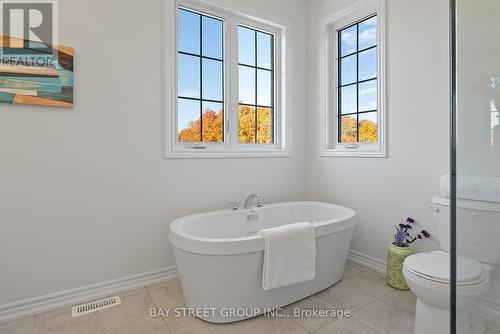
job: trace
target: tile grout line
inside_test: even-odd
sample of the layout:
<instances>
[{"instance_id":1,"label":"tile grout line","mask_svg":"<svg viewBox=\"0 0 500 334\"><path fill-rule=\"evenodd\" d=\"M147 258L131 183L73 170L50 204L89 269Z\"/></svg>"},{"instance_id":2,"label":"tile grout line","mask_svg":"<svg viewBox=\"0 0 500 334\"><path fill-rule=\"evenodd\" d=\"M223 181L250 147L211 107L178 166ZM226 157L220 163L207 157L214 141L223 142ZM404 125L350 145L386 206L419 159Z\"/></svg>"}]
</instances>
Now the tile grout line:
<instances>
[{"instance_id":1,"label":"tile grout line","mask_svg":"<svg viewBox=\"0 0 500 334\"><path fill-rule=\"evenodd\" d=\"M346 281L345 283L347 284L351 287L357 290L376 298L375 300L353 310L352 311L352 317L357 320L361 322L373 330L378 333L382 333L381 332L374 328L373 325L366 321L355 316L354 317L354 312L355 312L363 308L368 306L373 303L380 301L387 305L388 305L394 308L397 312L409 315L413 317L415 317L415 315L408 312L399 310L396 306L382 299L388 296L397 292L398 290L391 287L392 291L380 297L374 296L373 295L362 290L350 284ZM356 276L363 272L369 270L373 270L369 268L364 267L367 268L362 270L351 276Z\"/></svg>"},{"instance_id":2,"label":"tile grout line","mask_svg":"<svg viewBox=\"0 0 500 334\"><path fill-rule=\"evenodd\" d=\"M354 315L354 312L371 304L379 300L377 299L374 300L368 303L353 310L349 318L351 318L362 323L363 324L374 331L375 332L381 334L385 334L377 330L369 323L359 318ZM335 320L330 323L320 327L313 332L311 333L314 333L325 327L330 325L336 321L340 321L341 319L336 318L336 320Z\"/></svg>"},{"instance_id":3,"label":"tile grout line","mask_svg":"<svg viewBox=\"0 0 500 334\"><path fill-rule=\"evenodd\" d=\"M296 321L295 321L293 317L291 318L290 318L293 322L297 324L302 328L308 333L311 334L324 327L338 320L338 318L337 317L333 319L334 320L328 323L323 326L320 326L320 327L312 331L307 330L307 329ZM305 298L303 299L306 299L314 296L318 297L318 298L329 306L332 308L330 309L335 309L335 307L327 301L320 296L319 295L321 292L326 290L329 288L317 292L317 293L312 295Z\"/></svg>"},{"instance_id":4,"label":"tile grout line","mask_svg":"<svg viewBox=\"0 0 500 334\"><path fill-rule=\"evenodd\" d=\"M415 318L414 314L410 314L409 312L402 311L397 308L396 306L381 299L388 295L388 294L384 296L369 303L362 307L363 308L369 306L369 305L378 301L390 306L395 309L396 312L408 315L414 318ZM372 327L371 323L356 316L355 317L355 318L363 323L367 326L374 330L374 331L378 333L385 334ZM362 308L358 308L357 310L361 309ZM393 291L391 294L394 293Z\"/></svg>"},{"instance_id":5,"label":"tile grout line","mask_svg":"<svg viewBox=\"0 0 500 334\"><path fill-rule=\"evenodd\" d=\"M329 305L333 307L331 308L335 308L335 306L334 306L330 303L323 297L319 294L325 291L342 282L344 278L342 278L342 279L331 286L323 290L322 290L315 294L316 296Z\"/></svg>"},{"instance_id":6,"label":"tile grout line","mask_svg":"<svg viewBox=\"0 0 500 334\"><path fill-rule=\"evenodd\" d=\"M172 334L174 333L173 329L171 329L164 317L162 317L162 321L165 326L168 330L170 334ZM150 292L147 288L147 287L148 286L144 287L147 293L150 297L155 307L158 309L159 307L156 303L153 297Z\"/></svg>"},{"instance_id":7,"label":"tile grout line","mask_svg":"<svg viewBox=\"0 0 500 334\"><path fill-rule=\"evenodd\" d=\"M353 312L375 301L385 297L397 291L392 291L388 293L381 297L373 296L373 295L350 284L344 279L347 278L352 278L343 276L342 279L333 285L326 289L322 290L323 291L327 290L333 286L334 286L339 283L342 282L348 285L352 288L365 294L366 294L371 297L376 298L375 300L368 303L352 310ZM356 276L363 272L369 270L373 270L369 268L359 265L357 265L363 268L358 272L352 275L352 277ZM318 291L317 296L330 305L332 305L322 297L318 295L319 293Z\"/></svg>"},{"instance_id":8,"label":"tile grout line","mask_svg":"<svg viewBox=\"0 0 500 334\"><path fill-rule=\"evenodd\" d=\"M371 323L355 316L354 311L353 313L353 318L359 321L371 329L375 332L379 333L380 334L385 334L375 328ZM377 302L380 299L377 299L365 305L364 306L357 309L358 310L362 308L366 307L373 303Z\"/></svg>"},{"instance_id":9,"label":"tile grout line","mask_svg":"<svg viewBox=\"0 0 500 334\"><path fill-rule=\"evenodd\" d=\"M395 308L399 311L413 317L415 317L415 312L408 311L404 310L400 310L397 306L389 302L382 299L390 295L390 294L389 294L379 299L379 300L385 303L386 304L390 305ZM392 292L394 293L390 293L393 294L396 292Z\"/></svg>"},{"instance_id":10,"label":"tile grout line","mask_svg":"<svg viewBox=\"0 0 500 334\"><path fill-rule=\"evenodd\" d=\"M407 314L414 317L411 311L403 311L399 309L395 305L388 301L382 300L390 295L395 294L399 290L394 289L380 297L373 296L369 293L354 286L345 281L345 276L337 283L344 282L350 287L357 291L359 291L376 299L366 304L351 310L351 315L350 317L362 323L376 332L381 333L370 325L371 324L353 315L355 312L379 300L385 304L395 308L396 311L403 314ZM314 333L332 324L336 321L343 320L337 317L333 318L330 322L319 327L314 330L310 331L303 326L295 319L291 317L292 322L308 333ZM331 309L335 309L334 306L320 295L321 291L312 295L303 299L306 299L315 296L319 298L324 303L326 307L330 307ZM151 292L148 288L152 286L152 285L141 287L146 290L153 306L158 307L158 305L155 301ZM97 315L97 319L99 327L99 333L103 334L104 328L102 327L101 320L102 314L98 310ZM354 274L348 276L348 278L353 278L371 269L364 267ZM40 318L40 313L33 315L32 324L32 332L35 333L35 320ZM162 317L162 322L171 334L174 333L164 317ZM323 291L327 290L331 287L321 290Z\"/></svg>"},{"instance_id":11,"label":"tile grout line","mask_svg":"<svg viewBox=\"0 0 500 334\"><path fill-rule=\"evenodd\" d=\"M394 305L388 302L381 299L378 299L378 301L380 301L394 308L397 312L402 313L409 315L413 317L415 317L415 315L410 313L411 312L403 311L401 310L396 307L396 305Z\"/></svg>"},{"instance_id":12,"label":"tile grout line","mask_svg":"<svg viewBox=\"0 0 500 334\"><path fill-rule=\"evenodd\" d=\"M101 315L99 311L97 311L97 321L99 328L101 334L102 334L102 333L104 329L101 323ZM121 301L121 298L120 299Z\"/></svg>"},{"instance_id":13,"label":"tile grout line","mask_svg":"<svg viewBox=\"0 0 500 334\"><path fill-rule=\"evenodd\" d=\"M382 333L374 329L372 326L367 324L363 321L359 319L354 316L354 312L371 304L387 296L396 292L397 291L392 291L388 293L381 297L377 297L370 294L350 284L343 280L347 277L343 277L341 280L333 285L334 286L341 282L345 283L350 287L367 295L376 299L356 308L350 310L351 312L351 317L359 321L375 331L376 333ZM368 270L372 270L372 269L359 265L357 265L363 268L354 274L350 275L353 277L358 275L363 272ZM341 319L335 318L333 321L320 327L311 333L314 333L327 326L330 325L336 321L338 321ZM318 294L320 293L319 291L316 295L322 300L334 308L336 308ZM385 303L395 307L395 306L383 301ZM327 290L332 287L322 290L323 291Z\"/></svg>"},{"instance_id":14,"label":"tile grout line","mask_svg":"<svg viewBox=\"0 0 500 334\"><path fill-rule=\"evenodd\" d=\"M315 333L320 330L332 324L337 321L339 321L342 319L336 318L331 322L329 323L322 326L321 326L315 330L309 333L311 334Z\"/></svg>"},{"instance_id":15,"label":"tile grout line","mask_svg":"<svg viewBox=\"0 0 500 334\"><path fill-rule=\"evenodd\" d=\"M388 295L393 293L397 291L397 290L389 286L393 291L390 292L380 297L375 296L370 293L363 290L354 286L347 281L346 280L345 282L343 277L342 281L347 284L351 287L366 294L367 294L372 297L378 299L386 297ZM361 271L355 275L352 276L355 276L364 271L369 270L373 270L369 268L366 269ZM351 278L350 276L349 278Z\"/></svg>"},{"instance_id":16,"label":"tile grout line","mask_svg":"<svg viewBox=\"0 0 500 334\"><path fill-rule=\"evenodd\" d=\"M352 312L350 313L352 313L357 310L379 299L374 299L376 300L371 301L368 303L358 307L351 309L348 310ZM326 301L323 297L319 296L318 296L319 298L328 303L328 301ZM335 309L337 308L332 305L332 308ZM371 297L376 298L376 297L369 295ZM363 291L359 290L357 290L362 292L364 293ZM354 286L353 288L355 289ZM331 305L330 303L329 305Z\"/></svg>"},{"instance_id":17,"label":"tile grout line","mask_svg":"<svg viewBox=\"0 0 500 334\"><path fill-rule=\"evenodd\" d=\"M290 320L301 328L304 329L305 332L309 334L312 333L299 323L296 321L295 321L293 317L289 317L288 320Z\"/></svg>"}]
</instances>

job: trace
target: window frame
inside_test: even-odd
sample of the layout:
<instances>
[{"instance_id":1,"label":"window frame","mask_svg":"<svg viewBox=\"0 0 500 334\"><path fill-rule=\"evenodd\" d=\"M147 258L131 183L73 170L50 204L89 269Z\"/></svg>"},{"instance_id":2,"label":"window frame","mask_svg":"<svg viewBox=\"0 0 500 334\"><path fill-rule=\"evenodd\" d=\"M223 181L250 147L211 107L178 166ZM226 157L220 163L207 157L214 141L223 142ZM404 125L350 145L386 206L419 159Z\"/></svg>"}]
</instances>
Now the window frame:
<instances>
[{"instance_id":1,"label":"window frame","mask_svg":"<svg viewBox=\"0 0 500 334\"><path fill-rule=\"evenodd\" d=\"M166 80L166 158L267 157L290 157L290 107L285 88L290 86L286 84L289 61L285 56L285 49L288 45L284 36L289 29L289 23L281 19L257 12L235 2L224 0L212 0L208 1L194 0L176 0L171 7L167 3L166 26L167 36L166 51L167 67ZM178 49L177 44L177 20L179 7L223 20L223 42L224 122L224 142L208 142L198 143L178 141L177 104L178 97L177 86L178 82L177 77L178 66L177 61ZM274 143L270 144L246 143L238 143L239 83L238 58L238 29L240 25L274 35Z\"/></svg>"},{"instance_id":2,"label":"window frame","mask_svg":"<svg viewBox=\"0 0 500 334\"><path fill-rule=\"evenodd\" d=\"M227 23L228 17L226 13L219 13L222 15L216 15L201 8L200 9L187 7L179 4L176 10L176 16L178 10L182 9L202 16L209 17L222 21L222 70L222 94L223 116L223 142L204 142L205 145L213 150L222 149L217 146L226 146L226 126L225 128L227 108L228 107L227 98L228 87L226 87L226 82L225 78L226 74L229 69L227 58L226 46L225 27ZM178 130L178 108L177 103L179 99L195 100L200 102L200 108L203 108L203 102L211 102L207 99L203 99L202 86L202 67L203 59L211 59L209 57L204 56L200 47L200 55L191 55L200 58L200 98L189 98L179 96L178 87L178 58L179 54L190 55L186 53L178 51L177 41L176 39L175 62L176 66L175 86L175 108L174 123L176 136L175 140L178 146L184 148L189 148L193 149L193 142L181 142L177 141ZM200 116L204 112L201 110ZM200 35L200 41L202 38L201 33ZM203 136L201 132L199 136Z\"/></svg>"},{"instance_id":3,"label":"window frame","mask_svg":"<svg viewBox=\"0 0 500 334\"><path fill-rule=\"evenodd\" d=\"M276 141L275 134L276 131L275 122L276 99L275 94L276 89L275 70L276 63L275 59L276 42L275 44L276 34L258 29L247 25L237 24L238 34L241 28L249 30L254 34L255 50L254 54L255 60L255 64L253 65L241 63L239 58L237 62L238 70L238 77L240 68L246 68L254 71L255 85L254 84L255 99L253 104L241 102L238 102L238 111L241 106L243 106L255 108L255 136L254 140L257 144L258 136L258 112L259 108L272 109L272 143L264 143L265 144L270 144L274 145ZM272 55L272 63L269 69L258 65L258 36L259 32L262 35L267 35L272 37L272 45L271 49ZM260 105L259 102L258 92L259 82L258 77L259 71L268 72L271 76L272 85L271 87L271 100L269 105ZM238 135L238 144L244 145L254 143L240 143ZM239 47L239 38L238 40L238 49ZM258 143L262 145L263 143Z\"/></svg>"},{"instance_id":4,"label":"window frame","mask_svg":"<svg viewBox=\"0 0 500 334\"><path fill-rule=\"evenodd\" d=\"M273 72L274 92L273 96L274 114L273 134L274 138L274 143L267 144L249 143L239 143L238 136L239 122L238 124L239 100L233 99L232 110L236 110L236 117L232 117L231 122L231 133L236 135L231 136L231 142L236 151L243 152L257 152L264 153L268 152L279 151L283 144L281 138L283 134L282 129L282 118L283 110L281 107L282 94L281 83L278 73L281 73L281 62L280 62L282 51L281 45L278 41L282 39L280 29L249 19L239 17L233 20L231 30L237 32L239 26L244 26L251 29L267 33L274 36L274 57ZM239 57L232 57L231 61L233 62L232 68L233 72L231 77L233 78L232 97L239 96ZM238 36L233 36L232 45L234 49L234 54L238 56Z\"/></svg>"},{"instance_id":5,"label":"window frame","mask_svg":"<svg viewBox=\"0 0 500 334\"><path fill-rule=\"evenodd\" d=\"M386 118L385 95L385 0L358 0L358 1L342 9L321 21L320 26L320 94L320 108L322 115L320 119L320 156L326 157L330 156L337 157L387 157L386 138L386 129L385 124ZM339 108L339 39L338 32L343 29L367 19L375 15L377 16L377 92L378 96L377 109L378 139L376 143L363 142L351 143L340 143L338 138L340 113Z\"/></svg>"}]
</instances>

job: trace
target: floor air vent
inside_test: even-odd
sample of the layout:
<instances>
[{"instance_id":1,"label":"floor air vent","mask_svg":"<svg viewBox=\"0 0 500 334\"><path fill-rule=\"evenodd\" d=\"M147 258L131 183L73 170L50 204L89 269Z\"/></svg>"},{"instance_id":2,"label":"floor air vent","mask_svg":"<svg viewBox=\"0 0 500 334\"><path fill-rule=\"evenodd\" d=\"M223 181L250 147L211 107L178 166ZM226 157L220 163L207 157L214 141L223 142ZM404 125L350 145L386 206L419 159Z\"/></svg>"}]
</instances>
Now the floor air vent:
<instances>
[{"instance_id":1,"label":"floor air vent","mask_svg":"<svg viewBox=\"0 0 500 334\"><path fill-rule=\"evenodd\" d=\"M121 304L121 300L120 300L119 296L115 296L107 298L87 303L75 306L72 309L72 317L76 317L97 311L109 308Z\"/></svg>"}]
</instances>

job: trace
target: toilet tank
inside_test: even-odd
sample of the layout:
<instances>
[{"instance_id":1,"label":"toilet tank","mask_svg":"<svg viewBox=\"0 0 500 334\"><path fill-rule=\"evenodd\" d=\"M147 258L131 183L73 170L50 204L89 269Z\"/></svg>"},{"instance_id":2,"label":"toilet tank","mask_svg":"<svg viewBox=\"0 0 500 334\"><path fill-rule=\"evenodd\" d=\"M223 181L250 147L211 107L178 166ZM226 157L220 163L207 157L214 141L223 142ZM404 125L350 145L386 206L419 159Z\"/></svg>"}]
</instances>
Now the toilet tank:
<instances>
[{"instance_id":1,"label":"toilet tank","mask_svg":"<svg viewBox=\"0 0 500 334\"><path fill-rule=\"evenodd\" d=\"M458 255L480 261L485 263L500 264L500 252L497 251L497 246L500 239L500 203L496 203L467 200L457 200L457 231ZM441 248L446 251L450 251L450 198L433 197L434 218L437 225L437 235Z\"/></svg>"}]
</instances>

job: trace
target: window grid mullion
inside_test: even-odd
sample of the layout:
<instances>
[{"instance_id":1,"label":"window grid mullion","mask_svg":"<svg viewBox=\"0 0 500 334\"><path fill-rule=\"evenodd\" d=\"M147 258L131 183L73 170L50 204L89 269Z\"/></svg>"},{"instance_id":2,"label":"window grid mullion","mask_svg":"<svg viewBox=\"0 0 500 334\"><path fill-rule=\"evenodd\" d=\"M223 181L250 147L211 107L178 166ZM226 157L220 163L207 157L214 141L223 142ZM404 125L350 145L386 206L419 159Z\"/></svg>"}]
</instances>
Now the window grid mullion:
<instances>
[{"instance_id":1,"label":"window grid mullion","mask_svg":"<svg viewBox=\"0 0 500 334\"><path fill-rule=\"evenodd\" d=\"M265 71L271 72L274 70L258 66L254 66L242 63L238 63L238 65L245 67L246 67L254 69L256 68L257 69Z\"/></svg>"},{"instance_id":2,"label":"window grid mullion","mask_svg":"<svg viewBox=\"0 0 500 334\"><path fill-rule=\"evenodd\" d=\"M271 103L272 107L271 112L271 117L272 135L272 139L271 137L273 144L275 141L275 117L274 113L275 107L275 75L274 77L275 66L274 47L275 39L273 35L271 38L272 43L271 44L271 84L272 82L271 89Z\"/></svg>"},{"instance_id":3,"label":"window grid mullion","mask_svg":"<svg viewBox=\"0 0 500 334\"><path fill-rule=\"evenodd\" d=\"M373 109L371 110L356 112L348 113L344 114L340 114L340 116L350 116L358 114L364 114L373 112L377 112L379 110L377 109Z\"/></svg>"},{"instance_id":4,"label":"window grid mullion","mask_svg":"<svg viewBox=\"0 0 500 334\"><path fill-rule=\"evenodd\" d=\"M273 109L274 107L272 106L256 104L251 104L240 102L239 105L252 107L256 107L269 109Z\"/></svg>"},{"instance_id":5,"label":"window grid mullion","mask_svg":"<svg viewBox=\"0 0 500 334\"><path fill-rule=\"evenodd\" d=\"M200 104L200 142L203 142L203 96L203 60L202 56L203 52L203 17L204 16L200 15L200 99L201 97Z\"/></svg>"},{"instance_id":6,"label":"window grid mullion","mask_svg":"<svg viewBox=\"0 0 500 334\"><path fill-rule=\"evenodd\" d=\"M223 62L223 59L216 58L208 56L202 55L201 54L199 55L188 52L182 51L178 51L179 54L190 56L197 57L199 58L200 57L204 59L207 59L216 61Z\"/></svg>"},{"instance_id":7,"label":"window grid mullion","mask_svg":"<svg viewBox=\"0 0 500 334\"><path fill-rule=\"evenodd\" d=\"M360 111L359 99L360 97L360 84L366 82L378 80L378 76L369 79L359 80L359 70L360 66L359 61L359 56L361 52L377 48L378 44L359 50L359 24L370 19L376 15L370 17L359 21L343 28L337 31L337 72L338 70L337 76L338 84L336 88L338 97L337 100L337 110L338 114L336 118L338 131L337 135L339 143L342 143L342 117L355 115L356 121L356 139L358 143L360 139L360 134L359 123L361 114L364 114L372 112L377 112L379 108L372 110ZM341 51L341 34L343 30L356 26L356 51L342 56ZM342 88L355 85L356 85L356 107L355 112L342 114ZM342 59L355 55L356 59L356 81L354 82L342 85Z\"/></svg>"},{"instance_id":8,"label":"window grid mullion","mask_svg":"<svg viewBox=\"0 0 500 334\"><path fill-rule=\"evenodd\" d=\"M281 110L281 102L278 98L281 85L281 77L275 76L275 70L280 64L275 52L280 52L279 47L275 44L276 36L281 40L277 27L263 24L255 23L259 28L250 28L255 25L249 22L247 27L243 20L239 20L238 16L228 12L210 14L212 10L207 8L206 12L201 8L191 9L178 5L177 10L183 13L176 17L183 24L177 26L186 31L182 36L177 32L176 41L181 40L176 51L182 57L172 64L177 66L177 74L181 73L181 80L177 80L176 98L182 102L177 104L173 118L171 128L179 134L186 130L175 142L176 147L170 146L174 156L177 150L187 150L189 142L212 142L212 127L212 110L223 112L222 117L218 116L217 123L222 119L222 135L216 127L217 142L229 143L228 151L239 151L239 147L233 145L238 143L238 130L235 135L236 141L232 137L233 116L239 117L238 110L232 110L231 105L238 105L237 83L233 82L233 77L238 77L233 72L234 65L249 67L254 71L255 87L254 85L255 100L248 106L254 108L254 129L250 128L248 135L254 134L254 139L248 143L266 143L275 144L276 133L277 129L279 116L274 113ZM233 43L238 44L237 39L233 39L233 28L239 26L253 30L253 35L247 36L255 42L255 65L242 64L238 62ZM223 23L223 29L218 35L222 35L222 40L216 44L218 49L222 47L222 56L219 51L204 50L205 46L211 46L216 37L211 38L211 19L217 20ZM211 82L216 80L218 75L222 83L222 91L211 98L212 92L210 88L216 86ZM194 87L193 79L196 74L196 62L199 66L198 73L199 87ZM268 51L271 55L262 56L267 60L259 63L259 52ZM208 109L210 112L210 120L202 119ZM288 154L288 147L275 147ZM192 44L198 32L200 40ZM260 127L260 119L265 122L265 126ZM259 95L260 89L264 89L262 97ZM199 116L199 121L195 118L197 112ZM267 152L268 148L263 146L263 150ZM268 29L271 33L259 29ZM178 86L184 88L181 93ZM214 146L214 152L220 150ZM222 66L222 71L215 69ZM220 31L220 23L216 27ZM199 103L197 111L195 103ZM212 152L212 146L207 146ZM210 33L206 37L203 33ZM204 72L207 64L207 73ZM199 28L194 27L199 23ZM200 47L197 53L196 47ZM278 136L278 142L282 136ZM269 56L271 61L267 62ZM184 13L188 12L194 15Z\"/></svg>"},{"instance_id":9,"label":"window grid mullion","mask_svg":"<svg viewBox=\"0 0 500 334\"><path fill-rule=\"evenodd\" d=\"M357 54L355 53L359 53L364 52L377 47L377 45L373 45L375 46L371 46L364 49L359 50L343 56L341 56L340 54L338 59L343 59L351 56Z\"/></svg>"},{"instance_id":10,"label":"window grid mullion","mask_svg":"<svg viewBox=\"0 0 500 334\"><path fill-rule=\"evenodd\" d=\"M338 98L337 107L337 128L338 126L337 141L342 144L342 125L341 118L342 108L341 110L342 102L341 88L342 78L341 73L342 73L341 50L341 31L338 31L337 34L337 61L336 59L338 69L337 70L337 74L338 86L336 87L337 91Z\"/></svg>"},{"instance_id":11,"label":"window grid mullion","mask_svg":"<svg viewBox=\"0 0 500 334\"><path fill-rule=\"evenodd\" d=\"M254 138L254 142L257 143L258 127L258 111L257 107L258 101L257 102L258 96L257 98L258 92L258 72L257 67L258 63L257 59L258 53L258 49L257 32L258 31L254 30L255 51L255 60L254 58L255 64L254 70L255 72L255 119Z\"/></svg>"},{"instance_id":12,"label":"window grid mullion","mask_svg":"<svg viewBox=\"0 0 500 334\"><path fill-rule=\"evenodd\" d=\"M356 88L356 137L356 141L359 142L359 24L360 23L356 24L356 51L357 49L356 56L356 83L357 81Z\"/></svg>"},{"instance_id":13,"label":"window grid mullion","mask_svg":"<svg viewBox=\"0 0 500 334\"><path fill-rule=\"evenodd\" d=\"M274 41L275 43L274 35L250 27L239 25L241 27L252 31L253 35L252 37L255 45L254 52L254 61L253 65L237 62L238 66L245 67L253 70L254 82L254 103L247 103L239 102L239 106L246 106L254 108L254 130L253 128L254 136L253 143L258 145L259 123L259 116L258 112L259 108L264 109L269 109L271 112L271 143L275 143L275 94L275 68L274 64L275 60L275 53L274 55L275 48ZM262 105L258 103L259 75L259 70L269 72L271 77L271 100L270 105ZM271 57L271 65L269 69L258 65L258 54L259 50L258 45L258 39L259 33L271 36L271 43L270 47Z\"/></svg>"},{"instance_id":14,"label":"window grid mullion","mask_svg":"<svg viewBox=\"0 0 500 334\"><path fill-rule=\"evenodd\" d=\"M342 88L350 86L354 86L353 85L367 82L375 80L377 80L378 77L372 77L374 78L366 79L362 80L349 83L344 85L340 85L341 89Z\"/></svg>"},{"instance_id":15,"label":"window grid mullion","mask_svg":"<svg viewBox=\"0 0 500 334\"><path fill-rule=\"evenodd\" d=\"M226 27L224 21L222 21L222 35L221 42L222 46L221 53L222 59L221 69L222 73L219 74L222 76L221 84L222 83L221 87L222 99L223 100L222 105L222 143L225 143L226 139L226 119L225 114L226 110L226 106L224 102L226 96L225 77L225 64L224 60L225 56L225 31Z\"/></svg>"},{"instance_id":16,"label":"window grid mullion","mask_svg":"<svg viewBox=\"0 0 500 334\"><path fill-rule=\"evenodd\" d=\"M199 21L199 28L191 31L194 33L198 30L199 38L198 44L199 48L199 53L188 50L176 50L178 55L183 55L187 57L198 57L198 59L191 58L194 62L199 64L199 92L198 96L188 96L188 94L176 94L178 99L199 103L198 109L199 117L199 134L193 133L190 135L192 139L189 141L195 141L198 137L201 143L205 140L204 129L207 125L203 118L205 108L209 108L205 103L216 103L223 106L223 122L222 143L226 140L225 136L227 129L224 121L226 114L225 108L226 104L225 100L227 96L230 100L233 94L230 92L226 94L226 86L229 82L224 73L228 70L227 65L234 64L252 68L254 72L255 86L254 85L255 100L250 106L254 109L254 143L259 143L258 135L259 133L259 120L260 116L258 112L259 109L266 109L265 117L266 123L266 134L270 136L271 143L275 142L275 116L274 112L276 108L275 85L276 85L275 66L276 57L274 53L276 48L274 43L275 41L274 34L250 28L254 34L253 38L255 43L255 62L254 66L231 61L227 64L225 59L228 55L225 51L225 44L231 42L226 37L226 29L223 29L222 48L222 55L205 55L203 49L210 41L205 41L203 35L206 31L204 25L206 17L213 18L210 16L206 16L201 12L197 10L192 10L179 6L178 9L183 11L190 12L199 16L193 20L195 25ZM204 80L209 80L212 76L204 72L204 65L209 65L209 61L218 62L222 65L222 89L221 98L210 99L205 91L210 84L207 82L208 86L204 85ZM269 68L267 65L259 66L258 58L260 50L259 43L260 32L271 37L269 46L263 46L265 50L270 49L271 62ZM259 104L260 74L265 75L263 87L266 87L267 77L270 76L270 94L271 101L268 103ZM269 122L267 122L267 110L271 111ZM234 113L228 108L228 116ZM271 126L270 133L268 133L268 126ZM194 104L191 110L196 111ZM218 19L214 15L213 19ZM224 20L218 20L224 23ZM193 84L197 81L191 81ZM188 142L187 139L182 141ZM239 104L245 105L243 102Z\"/></svg>"}]
</instances>

